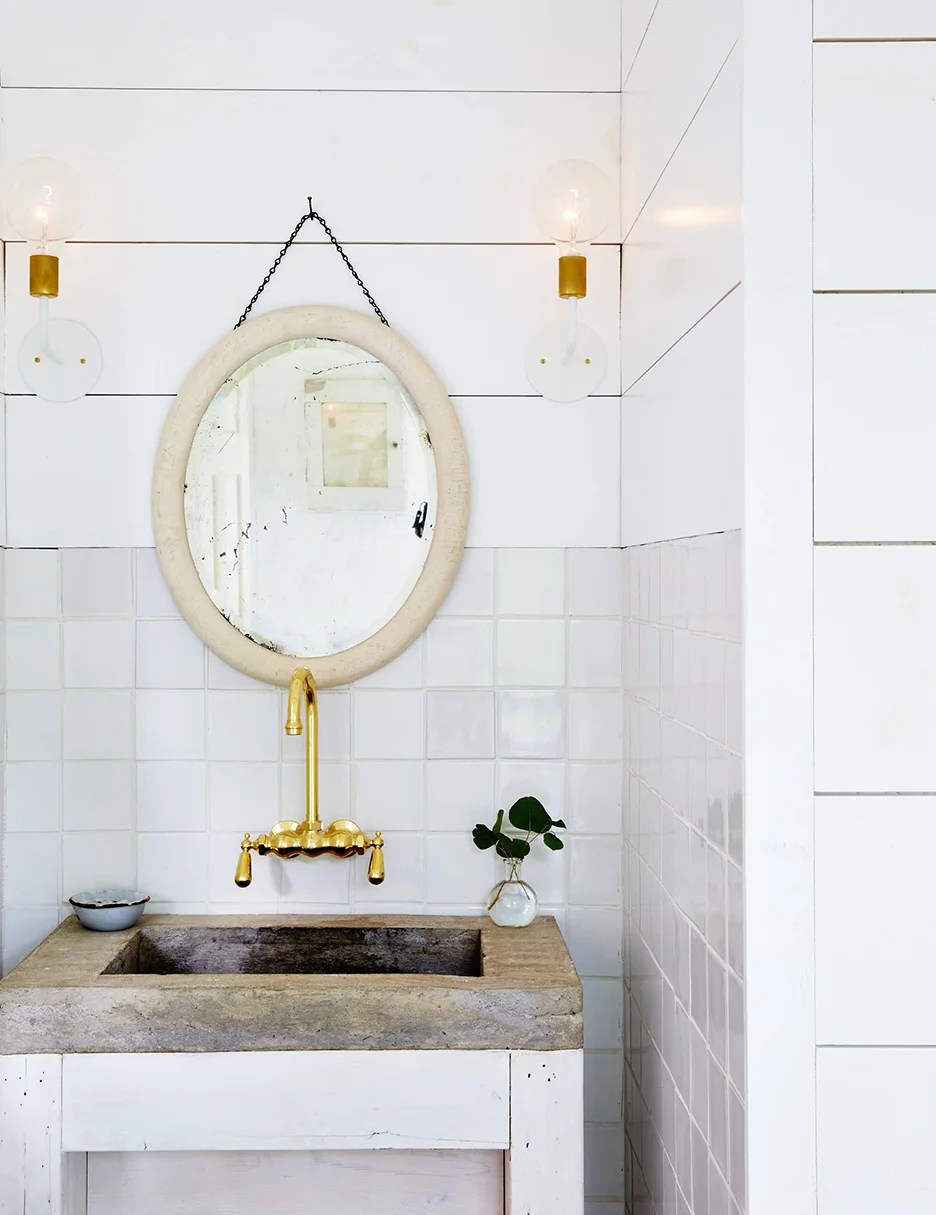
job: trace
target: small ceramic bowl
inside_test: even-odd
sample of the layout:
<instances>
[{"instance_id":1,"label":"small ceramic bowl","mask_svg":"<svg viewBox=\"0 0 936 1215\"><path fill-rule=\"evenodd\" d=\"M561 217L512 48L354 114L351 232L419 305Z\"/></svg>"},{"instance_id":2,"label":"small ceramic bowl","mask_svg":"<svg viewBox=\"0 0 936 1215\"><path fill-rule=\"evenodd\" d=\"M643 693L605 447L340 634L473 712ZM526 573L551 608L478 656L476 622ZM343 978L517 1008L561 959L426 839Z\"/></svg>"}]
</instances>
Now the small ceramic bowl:
<instances>
[{"instance_id":1,"label":"small ceramic bowl","mask_svg":"<svg viewBox=\"0 0 936 1215\"><path fill-rule=\"evenodd\" d=\"M132 927L142 915L150 896L138 891L122 889L110 889L90 892L81 892L68 899L80 923L86 928L97 931L116 931Z\"/></svg>"}]
</instances>

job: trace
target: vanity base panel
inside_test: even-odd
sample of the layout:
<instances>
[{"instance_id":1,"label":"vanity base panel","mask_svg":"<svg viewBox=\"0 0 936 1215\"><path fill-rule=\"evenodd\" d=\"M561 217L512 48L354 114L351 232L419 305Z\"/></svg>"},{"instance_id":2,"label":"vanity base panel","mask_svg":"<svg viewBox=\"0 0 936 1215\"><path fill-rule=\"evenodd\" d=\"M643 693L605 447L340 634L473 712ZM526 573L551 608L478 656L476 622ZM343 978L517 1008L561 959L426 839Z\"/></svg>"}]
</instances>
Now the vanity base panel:
<instances>
[{"instance_id":1,"label":"vanity base panel","mask_svg":"<svg viewBox=\"0 0 936 1215\"><path fill-rule=\"evenodd\" d=\"M88 1215L88 1152L321 1151L425 1150L505 1152L504 1215L583 1215L582 1051L566 1051L337 1052L135 1055L7 1055L0 1060L0 1215Z\"/></svg>"}]
</instances>

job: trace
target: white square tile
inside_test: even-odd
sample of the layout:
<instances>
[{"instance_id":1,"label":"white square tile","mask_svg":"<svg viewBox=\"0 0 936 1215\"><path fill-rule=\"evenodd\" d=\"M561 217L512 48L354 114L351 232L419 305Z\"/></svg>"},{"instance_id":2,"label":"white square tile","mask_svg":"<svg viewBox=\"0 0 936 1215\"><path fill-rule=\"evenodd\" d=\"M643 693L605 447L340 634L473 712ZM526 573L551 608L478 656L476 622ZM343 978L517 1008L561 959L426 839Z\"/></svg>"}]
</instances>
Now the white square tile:
<instances>
[{"instance_id":1,"label":"white square tile","mask_svg":"<svg viewBox=\"0 0 936 1215\"><path fill-rule=\"evenodd\" d=\"M136 765L137 797L137 816L136 823L138 831L203 831L207 825L206 802L206 765L200 762L186 761L143 761ZM224 765L211 765L211 771L215 772ZM272 804L275 805L275 780Z\"/></svg>"},{"instance_id":2,"label":"white square tile","mask_svg":"<svg viewBox=\"0 0 936 1215\"><path fill-rule=\"evenodd\" d=\"M424 694L420 691L361 690L353 693L353 755L361 759L422 758L424 751Z\"/></svg>"},{"instance_id":3,"label":"white square tile","mask_svg":"<svg viewBox=\"0 0 936 1215\"><path fill-rule=\"evenodd\" d=\"M208 765L208 805L212 832L241 831L241 837L248 829L254 832L267 829L278 817L279 799L279 766L273 763L215 763Z\"/></svg>"},{"instance_id":4,"label":"white square tile","mask_svg":"<svg viewBox=\"0 0 936 1215\"><path fill-rule=\"evenodd\" d=\"M20 621L10 620L5 625L6 669L6 688L12 690L20 689L27 690L56 689L61 686L61 650L59 625L57 621Z\"/></svg>"},{"instance_id":5,"label":"white square tile","mask_svg":"<svg viewBox=\"0 0 936 1215\"><path fill-rule=\"evenodd\" d=\"M622 1115L623 1069L623 1059L620 1051L588 1051L584 1060L585 1084L585 1121L598 1122L618 1122ZM607 1208L602 1207L599 1215L611 1215Z\"/></svg>"},{"instance_id":6,"label":"white square tile","mask_svg":"<svg viewBox=\"0 0 936 1215\"><path fill-rule=\"evenodd\" d=\"M245 691L241 692L211 691L207 695L208 760L235 761L276 761L279 756L280 725L279 720L279 698L274 690L262 692Z\"/></svg>"},{"instance_id":7,"label":"white square tile","mask_svg":"<svg viewBox=\"0 0 936 1215\"><path fill-rule=\"evenodd\" d=\"M502 876L502 863L490 852L483 852L473 846L469 829L447 834L431 834L426 837L426 897L429 903L455 905L464 908L464 913L481 913L486 903L489 892Z\"/></svg>"},{"instance_id":8,"label":"white square tile","mask_svg":"<svg viewBox=\"0 0 936 1215\"><path fill-rule=\"evenodd\" d=\"M65 899L79 892L118 887L147 890L146 886L138 886L132 833L128 831L90 831L86 832L65 832L62 837L62 890Z\"/></svg>"},{"instance_id":9,"label":"white square tile","mask_svg":"<svg viewBox=\"0 0 936 1215\"><path fill-rule=\"evenodd\" d=\"M351 817L350 778L350 765L346 763L324 763L320 765L319 782L319 798L320 816L327 823L336 819ZM282 765L280 769L280 810L277 818L300 820L304 813L306 794L304 768L298 765ZM373 830L373 824L362 824L366 829Z\"/></svg>"},{"instance_id":10,"label":"white square tile","mask_svg":"<svg viewBox=\"0 0 936 1215\"><path fill-rule=\"evenodd\" d=\"M585 1130L585 1188L589 1197L602 1197L619 1198L623 1196L624 1186L624 1167L625 1139L617 1126L588 1125Z\"/></svg>"},{"instance_id":11,"label":"white square tile","mask_svg":"<svg viewBox=\"0 0 936 1215\"><path fill-rule=\"evenodd\" d=\"M423 763L419 761L359 761L355 766L354 810L356 819L361 825L370 824L366 830L382 829L404 831L422 830L423 821Z\"/></svg>"},{"instance_id":12,"label":"white square tile","mask_svg":"<svg viewBox=\"0 0 936 1215\"><path fill-rule=\"evenodd\" d=\"M8 909L4 918L2 971L6 975L16 966L57 927L59 920L59 907L55 906Z\"/></svg>"},{"instance_id":13,"label":"white square tile","mask_svg":"<svg viewBox=\"0 0 936 1215\"><path fill-rule=\"evenodd\" d=\"M261 690L268 689L269 685L248 676L223 662L215 653L209 650L207 654L207 684L210 689L229 690Z\"/></svg>"},{"instance_id":14,"label":"white square tile","mask_svg":"<svg viewBox=\"0 0 936 1215\"><path fill-rule=\"evenodd\" d=\"M439 611L439 615L472 616L491 616L494 612L494 552L488 548L467 548L463 551L458 571L451 589Z\"/></svg>"},{"instance_id":15,"label":"white square tile","mask_svg":"<svg viewBox=\"0 0 936 1215\"><path fill-rule=\"evenodd\" d=\"M26 760L51 761L62 759L62 694L55 692L10 692L5 696L6 708L6 761Z\"/></svg>"},{"instance_id":16,"label":"white square tile","mask_svg":"<svg viewBox=\"0 0 936 1215\"><path fill-rule=\"evenodd\" d=\"M48 618L58 618L60 605L59 588L59 551L55 549L7 549L5 555L5 601L7 617Z\"/></svg>"},{"instance_id":17,"label":"white square tile","mask_svg":"<svg viewBox=\"0 0 936 1215\"><path fill-rule=\"evenodd\" d=\"M178 691L147 690L136 693L137 759L205 759L205 745L206 725L205 694L200 691Z\"/></svg>"},{"instance_id":18,"label":"white square tile","mask_svg":"<svg viewBox=\"0 0 936 1215\"><path fill-rule=\"evenodd\" d=\"M203 834L165 832L167 833L145 833L137 836L138 887L151 895L154 900L175 902L184 901L197 901L205 898L208 890L208 836ZM238 860L239 852L235 851L231 858L231 880Z\"/></svg>"},{"instance_id":19,"label":"white square tile","mask_svg":"<svg viewBox=\"0 0 936 1215\"><path fill-rule=\"evenodd\" d=\"M618 841L609 841L607 837L576 837L569 839L569 900L573 905L617 907L621 906L621 885L622 863L621 849Z\"/></svg>"},{"instance_id":20,"label":"white square tile","mask_svg":"<svg viewBox=\"0 0 936 1215\"><path fill-rule=\"evenodd\" d=\"M143 620L136 623L136 686L142 688L199 688L205 686L205 647L185 621L167 620Z\"/></svg>"},{"instance_id":21,"label":"white square tile","mask_svg":"<svg viewBox=\"0 0 936 1215\"><path fill-rule=\"evenodd\" d=\"M57 833L41 834L18 833L8 835L4 841L2 862L3 866L3 891L5 916L10 916L10 909L27 906L58 905L60 901L59 878L60 854L60 837Z\"/></svg>"},{"instance_id":22,"label":"white square tile","mask_svg":"<svg viewBox=\"0 0 936 1215\"><path fill-rule=\"evenodd\" d=\"M490 686L493 681L493 620L483 620L437 619L431 623L426 634L426 687L461 687Z\"/></svg>"},{"instance_id":23,"label":"white square tile","mask_svg":"<svg viewBox=\"0 0 936 1215\"><path fill-rule=\"evenodd\" d=\"M623 595L622 575L623 569L620 549L592 549L581 548L569 550L567 554L568 610L571 616L604 616L619 617L622 611Z\"/></svg>"},{"instance_id":24,"label":"white square tile","mask_svg":"<svg viewBox=\"0 0 936 1215\"><path fill-rule=\"evenodd\" d=\"M115 759L132 758L134 753L133 726L133 697L131 691L101 690L68 690L63 695L63 754L65 759Z\"/></svg>"},{"instance_id":25,"label":"white square tile","mask_svg":"<svg viewBox=\"0 0 936 1215\"><path fill-rule=\"evenodd\" d=\"M622 627L620 621L600 620L571 620L569 627L569 686L587 688L620 687L622 671Z\"/></svg>"},{"instance_id":26,"label":"white square tile","mask_svg":"<svg viewBox=\"0 0 936 1215\"><path fill-rule=\"evenodd\" d=\"M623 756L623 699L619 693L599 691L571 691L569 695L569 757L575 759L620 760Z\"/></svg>"},{"instance_id":27,"label":"white square tile","mask_svg":"<svg viewBox=\"0 0 936 1215\"><path fill-rule=\"evenodd\" d=\"M533 796L540 800L552 818L566 821L565 764L557 762L527 761L498 761L496 806L508 809L521 797Z\"/></svg>"},{"instance_id":28,"label":"white square tile","mask_svg":"<svg viewBox=\"0 0 936 1215\"><path fill-rule=\"evenodd\" d=\"M327 690L318 694L319 753L322 760L329 761L347 760L350 756L351 736L351 697L348 691ZM305 763L306 745L304 724L302 735L286 736L283 727L285 720L285 697L280 697L278 728L281 744L283 761L287 763Z\"/></svg>"},{"instance_id":29,"label":"white square tile","mask_svg":"<svg viewBox=\"0 0 936 1215\"><path fill-rule=\"evenodd\" d=\"M623 987L618 979L584 979L583 984L584 1022L584 1044L587 1049L620 1049L623 1035Z\"/></svg>"},{"instance_id":30,"label":"white square tile","mask_svg":"<svg viewBox=\"0 0 936 1215\"><path fill-rule=\"evenodd\" d=\"M283 861L271 856L260 859L259 863L274 864L280 866L281 897L284 903L317 906L338 906L345 910L350 909L350 885L353 867L357 864L368 864L364 858L343 859L324 855L313 859L299 858ZM254 868L259 864L255 859Z\"/></svg>"},{"instance_id":31,"label":"white square tile","mask_svg":"<svg viewBox=\"0 0 936 1215\"><path fill-rule=\"evenodd\" d=\"M212 832L208 838L209 850L209 896L213 903L239 901L244 914L256 914L256 904L271 903L276 906L280 896L280 882L283 867L273 857L258 857L256 853L252 853L252 878L250 887L243 889L234 885L234 874L240 855L240 845L244 835L242 831Z\"/></svg>"},{"instance_id":32,"label":"white square tile","mask_svg":"<svg viewBox=\"0 0 936 1215\"><path fill-rule=\"evenodd\" d=\"M532 691L513 690L498 693L497 747L498 755L504 758L561 758L564 753L565 709L564 694L557 691Z\"/></svg>"},{"instance_id":33,"label":"white square tile","mask_svg":"<svg viewBox=\"0 0 936 1215\"><path fill-rule=\"evenodd\" d=\"M562 616L565 609L564 553L562 549L500 549L495 552L496 572L496 610L498 615Z\"/></svg>"},{"instance_id":34,"label":"white square tile","mask_svg":"<svg viewBox=\"0 0 936 1215\"><path fill-rule=\"evenodd\" d=\"M162 575L155 549L136 549L135 555L136 567L136 611L138 616L144 618L157 617L178 618L180 614Z\"/></svg>"},{"instance_id":35,"label":"white square tile","mask_svg":"<svg viewBox=\"0 0 936 1215\"><path fill-rule=\"evenodd\" d=\"M388 902L415 902L421 905L424 898L424 836L419 832L385 832L385 881L379 885L373 885L368 881L367 872L369 854L356 860L352 867L352 895L355 907L366 913L371 910L374 904L384 904Z\"/></svg>"},{"instance_id":36,"label":"white square tile","mask_svg":"<svg viewBox=\"0 0 936 1215\"><path fill-rule=\"evenodd\" d=\"M569 799L569 825L572 830L592 834L620 834L622 827L622 799L623 785L620 765L605 763L575 763L569 765L570 792Z\"/></svg>"},{"instance_id":37,"label":"white square tile","mask_svg":"<svg viewBox=\"0 0 936 1215\"><path fill-rule=\"evenodd\" d=\"M131 576L131 550L119 548L81 549L62 549L61 564L63 614L68 617L129 616L133 611L133 592Z\"/></svg>"},{"instance_id":38,"label":"white square tile","mask_svg":"<svg viewBox=\"0 0 936 1215\"><path fill-rule=\"evenodd\" d=\"M457 830L467 823L473 825L487 814L493 806L495 797L494 765L492 761L462 761L430 760L426 765L426 816L427 828L435 830Z\"/></svg>"},{"instance_id":39,"label":"white square tile","mask_svg":"<svg viewBox=\"0 0 936 1215\"><path fill-rule=\"evenodd\" d=\"M4 823L7 832L22 832L59 831L61 824L61 766L57 763L27 762L7 762L4 772Z\"/></svg>"},{"instance_id":40,"label":"white square tile","mask_svg":"<svg viewBox=\"0 0 936 1215\"><path fill-rule=\"evenodd\" d=\"M622 975L622 921L619 909L573 908L569 911L569 945L576 968L580 976L589 978L618 977Z\"/></svg>"},{"instance_id":41,"label":"white square tile","mask_svg":"<svg viewBox=\"0 0 936 1215\"><path fill-rule=\"evenodd\" d=\"M496 681L498 685L518 687L529 686L564 686L566 678L566 641L564 620L502 619L497 621L497 646Z\"/></svg>"},{"instance_id":42,"label":"white square tile","mask_svg":"<svg viewBox=\"0 0 936 1215\"><path fill-rule=\"evenodd\" d=\"M132 688L134 681L134 626L131 620L105 620L68 620L63 625L64 647L64 686L72 688Z\"/></svg>"},{"instance_id":43,"label":"white square tile","mask_svg":"<svg viewBox=\"0 0 936 1215\"><path fill-rule=\"evenodd\" d=\"M384 667L357 681L356 686L384 688L419 688L423 686L423 656L424 638L420 637L404 651Z\"/></svg>"},{"instance_id":44,"label":"white square tile","mask_svg":"<svg viewBox=\"0 0 936 1215\"><path fill-rule=\"evenodd\" d=\"M489 691L429 691L427 695L427 756L432 759L460 758L469 759L491 758L494 754L494 693Z\"/></svg>"},{"instance_id":45,"label":"white square tile","mask_svg":"<svg viewBox=\"0 0 936 1215\"><path fill-rule=\"evenodd\" d=\"M132 828L134 819L134 764L129 761L80 761L63 764L63 826L64 830L111 830Z\"/></svg>"}]
</instances>

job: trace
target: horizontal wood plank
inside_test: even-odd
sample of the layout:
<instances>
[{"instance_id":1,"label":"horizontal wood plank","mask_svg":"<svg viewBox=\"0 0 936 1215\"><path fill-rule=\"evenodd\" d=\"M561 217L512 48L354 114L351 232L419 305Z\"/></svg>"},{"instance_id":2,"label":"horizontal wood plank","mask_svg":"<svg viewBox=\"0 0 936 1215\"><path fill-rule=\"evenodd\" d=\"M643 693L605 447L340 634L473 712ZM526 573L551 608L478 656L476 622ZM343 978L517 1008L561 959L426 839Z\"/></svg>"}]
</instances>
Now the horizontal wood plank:
<instances>
[{"instance_id":1,"label":"horizontal wood plank","mask_svg":"<svg viewBox=\"0 0 936 1215\"><path fill-rule=\"evenodd\" d=\"M509 1141L509 1055L505 1052L331 1052L326 1051L148 1055L70 1055L63 1062L63 1146L65 1151L150 1151L223 1150L504 1149Z\"/></svg>"},{"instance_id":2,"label":"horizontal wood plank","mask_svg":"<svg viewBox=\"0 0 936 1215\"><path fill-rule=\"evenodd\" d=\"M145 13L121 0L85 0L80 4L55 3L50 8L14 3L3 6L0 24L0 72L5 86L117 88L459 90L614 90L619 88L621 7L617 0L578 0L573 21L566 0L472 0L464 5L430 0L400 0L376 5L370 0L276 0L264 7L261 20L253 0L168 0Z\"/></svg>"},{"instance_id":3,"label":"horizontal wood plank","mask_svg":"<svg viewBox=\"0 0 936 1215\"><path fill-rule=\"evenodd\" d=\"M381 1151L290 1153L228 1152L96 1153L90 1156L88 1215L201 1215L221 1208L229 1215L331 1215L338 1210L351 1215L411 1215L443 1209L447 1215L503 1215L503 1152L443 1151L428 1152Z\"/></svg>"},{"instance_id":4,"label":"horizontal wood plank","mask_svg":"<svg viewBox=\"0 0 936 1215\"><path fill-rule=\"evenodd\" d=\"M4 88L4 140L0 150L0 173L37 153L64 159L81 172L90 189L82 240L129 241L281 241L292 229L310 194L341 240L385 242L542 242L533 214L533 190L539 175L554 162L571 157L592 161L618 181L620 100L619 93L364 93L26 89ZM114 283L113 289L130 303L142 284ZM603 239L618 240L615 214ZM183 281L178 289L198 292L200 283Z\"/></svg>"},{"instance_id":5,"label":"horizontal wood plank","mask_svg":"<svg viewBox=\"0 0 936 1215\"><path fill-rule=\"evenodd\" d=\"M189 371L213 343L229 332L278 253L278 245L160 245L72 243L62 252L61 299L53 306L58 314L78 318L96 334L104 353L104 371L94 390L98 394L175 394ZM470 396L533 394L523 368L523 353L530 333L556 315L556 253L553 246L365 246L349 248L350 257L390 322L419 349L452 394ZM308 303L331 304L369 312L369 304L334 250L328 246L304 245L291 249L255 307L254 315L280 307ZM607 348L608 370L598 392L615 395L620 392L619 309L620 259L617 247L593 247L589 260L589 296L582 306L582 320L600 333ZM29 392L19 373L18 354L22 338L37 322L36 302L27 295L28 257L25 243L7 245L7 297L6 392Z\"/></svg>"}]
</instances>

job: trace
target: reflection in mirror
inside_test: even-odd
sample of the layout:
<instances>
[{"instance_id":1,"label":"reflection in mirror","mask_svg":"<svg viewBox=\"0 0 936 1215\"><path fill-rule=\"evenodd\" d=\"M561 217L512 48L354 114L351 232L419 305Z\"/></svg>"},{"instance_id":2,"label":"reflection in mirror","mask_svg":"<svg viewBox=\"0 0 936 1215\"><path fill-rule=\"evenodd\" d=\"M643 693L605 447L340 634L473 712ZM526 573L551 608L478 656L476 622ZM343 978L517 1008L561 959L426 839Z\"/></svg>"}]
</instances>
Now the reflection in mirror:
<instances>
[{"instance_id":1,"label":"reflection in mirror","mask_svg":"<svg viewBox=\"0 0 936 1215\"><path fill-rule=\"evenodd\" d=\"M418 579L428 555L437 509L435 461L425 423L406 390L382 362L355 345L322 337L279 343L246 362L220 387L199 423L188 460L184 491L185 522L190 550L202 585L219 611L248 638L278 653L300 657L336 654L372 636L400 610Z\"/></svg>"}]
</instances>

